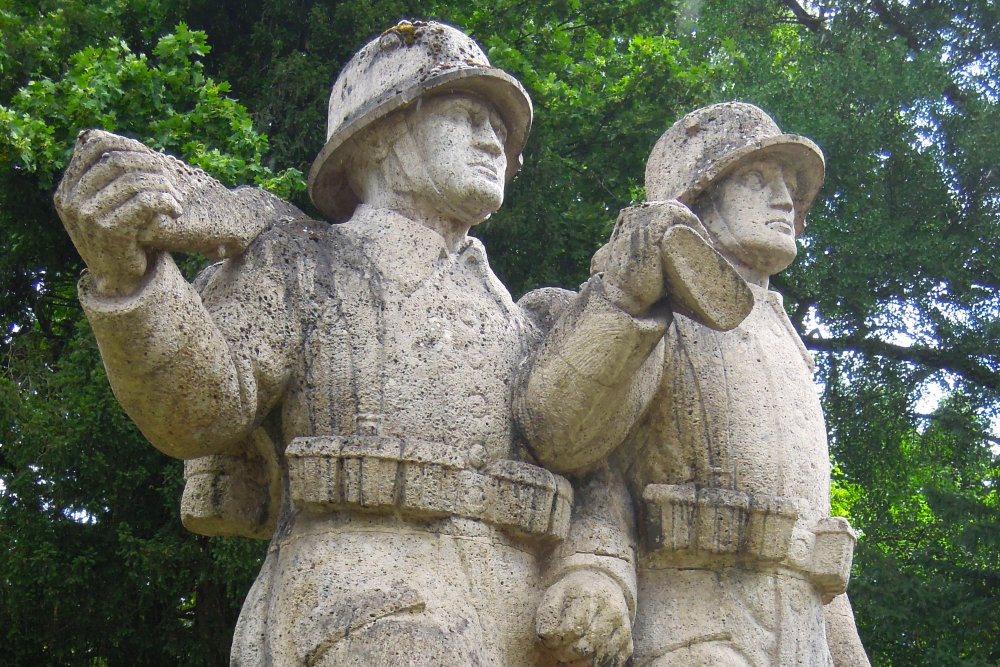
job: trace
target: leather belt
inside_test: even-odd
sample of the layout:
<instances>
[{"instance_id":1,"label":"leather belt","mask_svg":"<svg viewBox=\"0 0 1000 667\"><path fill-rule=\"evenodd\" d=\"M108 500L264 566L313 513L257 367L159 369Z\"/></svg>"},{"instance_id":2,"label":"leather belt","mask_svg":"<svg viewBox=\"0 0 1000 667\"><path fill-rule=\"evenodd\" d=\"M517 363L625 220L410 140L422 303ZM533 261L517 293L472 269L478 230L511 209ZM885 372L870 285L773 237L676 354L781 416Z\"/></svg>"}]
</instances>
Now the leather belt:
<instances>
[{"instance_id":1,"label":"leather belt","mask_svg":"<svg viewBox=\"0 0 1000 667\"><path fill-rule=\"evenodd\" d=\"M566 479L538 466L513 460L500 460L487 464L475 456L444 444L390 436L323 436L294 438L286 449L291 499L298 506L309 511L324 512L349 510L380 513L397 512L406 518L427 519L458 517L480 520L523 537L563 539L568 530L573 498L572 486Z\"/></svg>"},{"instance_id":2,"label":"leather belt","mask_svg":"<svg viewBox=\"0 0 1000 667\"><path fill-rule=\"evenodd\" d=\"M825 517L805 527L799 520L804 500L760 494L750 494L722 488L697 488L683 485L649 484L643 492L647 560L657 567L704 567L723 566L738 561L785 565L806 574L820 592L826 602L847 589L856 537L848 522L840 517Z\"/></svg>"}]
</instances>

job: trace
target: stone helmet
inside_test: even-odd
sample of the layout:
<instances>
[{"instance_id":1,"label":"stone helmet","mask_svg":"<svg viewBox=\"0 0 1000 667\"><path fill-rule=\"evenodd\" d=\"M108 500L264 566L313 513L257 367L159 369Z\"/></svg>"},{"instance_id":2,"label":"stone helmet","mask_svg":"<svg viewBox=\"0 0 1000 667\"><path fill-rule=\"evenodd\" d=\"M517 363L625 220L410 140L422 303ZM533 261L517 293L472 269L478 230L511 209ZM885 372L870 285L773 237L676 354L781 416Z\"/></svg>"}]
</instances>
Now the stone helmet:
<instances>
[{"instance_id":1,"label":"stone helmet","mask_svg":"<svg viewBox=\"0 0 1000 667\"><path fill-rule=\"evenodd\" d=\"M795 233L800 236L805 226L805 215L817 195L824 176L824 157L818 146L809 139L797 135L783 134L775 122L761 109L748 103L730 102L701 108L682 117L662 135L656 144L647 163L646 178L647 199L652 201L675 199L691 207L702 193L737 167L752 159L772 157L786 167L796 170L797 184L793 194Z\"/></svg>"},{"instance_id":2,"label":"stone helmet","mask_svg":"<svg viewBox=\"0 0 1000 667\"><path fill-rule=\"evenodd\" d=\"M407 107L422 97L449 92L468 92L479 96L494 104L506 126L507 180L511 178L521 166L521 153L531 124L532 106L528 94L516 79L491 65L480 47L467 35L455 28L441 23L403 20L363 47L344 67L333 86L329 102L327 141L312 165L308 179L309 194L316 207L332 221L343 221L350 217L359 201L345 177L345 168L352 146L350 139L392 113Z\"/></svg>"}]
</instances>

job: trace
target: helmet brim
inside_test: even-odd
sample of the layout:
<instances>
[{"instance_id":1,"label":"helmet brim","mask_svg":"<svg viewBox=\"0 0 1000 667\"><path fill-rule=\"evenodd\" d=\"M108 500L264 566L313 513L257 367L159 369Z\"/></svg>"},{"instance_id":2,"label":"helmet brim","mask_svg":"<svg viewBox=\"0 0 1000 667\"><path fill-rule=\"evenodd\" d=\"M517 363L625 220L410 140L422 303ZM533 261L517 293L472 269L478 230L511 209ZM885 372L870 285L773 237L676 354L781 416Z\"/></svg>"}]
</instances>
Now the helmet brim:
<instances>
[{"instance_id":1,"label":"helmet brim","mask_svg":"<svg viewBox=\"0 0 1000 667\"><path fill-rule=\"evenodd\" d=\"M308 192L314 204L327 219L336 222L346 221L360 202L350 187L344 172L351 145L350 138L391 114L409 106L422 97L453 92L468 92L486 99L495 106L507 129L505 148L507 156L506 180L510 180L521 166L521 153L526 142L532 119L532 106L528 94L518 81L500 69L489 67L470 66L451 69L433 75L402 91L390 90L380 99L375 100L331 136L312 164L308 178Z\"/></svg>"},{"instance_id":2,"label":"helmet brim","mask_svg":"<svg viewBox=\"0 0 1000 667\"><path fill-rule=\"evenodd\" d=\"M823 182L825 171L825 162L822 152L816 144L807 138L798 135L783 134L767 137L737 149L707 167L699 176L694 183L676 197L681 202L691 207L705 191L740 166L754 159L772 158L783 165L796 167L796 187L793 196L795 215L794 221L796 237L804 231L806 214L813 203Z\"/></svg>"}]
</instances>

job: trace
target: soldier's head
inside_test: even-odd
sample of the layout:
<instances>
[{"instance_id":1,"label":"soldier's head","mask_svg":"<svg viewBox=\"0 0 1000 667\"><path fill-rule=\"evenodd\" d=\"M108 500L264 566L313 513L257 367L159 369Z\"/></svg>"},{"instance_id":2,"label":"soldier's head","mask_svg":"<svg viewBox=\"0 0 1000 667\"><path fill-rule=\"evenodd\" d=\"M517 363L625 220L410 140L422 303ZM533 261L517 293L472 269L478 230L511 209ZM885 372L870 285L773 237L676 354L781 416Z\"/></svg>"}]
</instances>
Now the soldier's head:
<instances>
[{"instance_id":1,"label":"soldier's head","mask_svg":"<svg viewBox=\"0 0 1000 667\"><path fill-rule=\"evenodd\" d=\"M431 96L408 108L397 112L352 141L354 148L346 164L345 175L351 192L358 200L375 206L405 211L417 216L442 217L473 225L485 219L499 208L503 201L507 170L506 125L493 105L481 97L463 91Z\"/></svg>"},{"instance_id":2,"label":"soldier's head","mask_svg":"<svg viewBox=\"0 0 1000 667\"><path fill-rule=\"evenodd\" d=\"M520 167L520 154L529 130L532 111L529 98L519 82L491 65L474 41L456 29L442 24L402 21L363 48L344 68L333 87L330 102L327 142L314 163L309 176L309 193L319 209L334 222L348 219L359 202L407 207L472 224L487 218L503 202L504 184Z\"/></svg>"},{"instance_id":3,"label":"soldier's head","mask_svg":"<svg viewBox=\"0 0 1000 667\"><path fill-rule=\"evenodd\" d=\"M728 258L766 275L777 273L788 266L796 255L796 238L804 230L806 214L823 182L824 162L820 149L807 138L783 133L767 114L753 105L742 103L725 103L703 108L689 114L673 125L658 141L648 162L646 176L648 199L678 199L693 209L713 236L717 247Z\"/></svg>"}]
</instances>

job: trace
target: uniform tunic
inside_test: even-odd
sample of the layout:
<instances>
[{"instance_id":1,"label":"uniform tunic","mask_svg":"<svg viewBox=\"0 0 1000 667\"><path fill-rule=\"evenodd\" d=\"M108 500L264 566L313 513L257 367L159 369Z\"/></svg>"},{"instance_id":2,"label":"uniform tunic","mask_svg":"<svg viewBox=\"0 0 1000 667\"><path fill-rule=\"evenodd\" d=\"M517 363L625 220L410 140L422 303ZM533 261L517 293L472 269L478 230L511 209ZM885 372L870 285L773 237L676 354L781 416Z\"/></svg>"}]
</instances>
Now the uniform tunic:
<instances>
[{"instance_id":1,"label":"uniform tunic","mask_svg":"<svg viewBox=\"0 0 1000 667\"><path fill-rule=\"evenodd\" d=\"M722 489L743 494L751 506L783 502L797 515L787 548L765 560L746 546L753 523L739 535L720 535L708 546L704 538L686 553L661 553L665 547L647 542L639 550L636 664L675 665L715 664L766 667L785 665L831 666L822 611L823 596L805 572L811 564L815 521L829 516L829 458L823 414L812 380L812 361L786 317L779 294L753 286L755 306L743 323L729 332L716 332L677 314L665 338L666 362L660 384L648 411L617 454L635 498L651 497L647 489ZM712 512L710 500L697 511ZM646 506L647 517L660 508Z\"/></svg>"},{"instance_id":2,"label":"uniform tunic","mask_svg":"<svg viewBox=\"0 0 1000 667\"><path fill-rule=\"evenodd\" d=\"M84 288L81 297L98 337L115 391L149 440L169 454L185 458L235 451L251 432L262 429L280 444L284 505L268 556L241 614L233 647L233 664L375 665L380 664L545 664L535 648L533 617L542 590L540 556L545 545L565 533L571 494L567 481L520 460L510 412L512 374L539 334L530 313L516 305L490 269L481 243L469 237L451 254L438 234L393 212L361 206L348 224L331 226L303 220L275 225L260 235L242 256L223 262L204 283L200 298L165 255L140 293L127 299L102 299Z\"/></svg>"},{"instance_id":3,"label":"uniform tunic","mask_svg":"<svg viewBox=\"0 0 1000 667\"><path fill-rule=\"evenodd\" d=\"M829 459L823 415L812 381L812 362L784 312L779 294L752 286L756 303L746 320L730 332L715 332L683 316L654 309L646 318L633 318L609 305L599 276L593 276L547 336L519 381L525 389L515 396L518 418L538 458L555 471L614 479L600 468L605 456L628 488L638 516L635 665L730 665L767 667L831 665L822 606L845 587L855 538L844 520L829 518Z\"/></svg>"}]
</instances>

